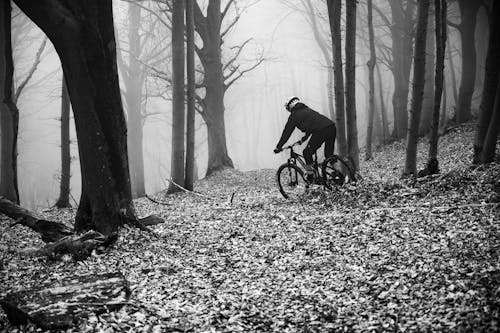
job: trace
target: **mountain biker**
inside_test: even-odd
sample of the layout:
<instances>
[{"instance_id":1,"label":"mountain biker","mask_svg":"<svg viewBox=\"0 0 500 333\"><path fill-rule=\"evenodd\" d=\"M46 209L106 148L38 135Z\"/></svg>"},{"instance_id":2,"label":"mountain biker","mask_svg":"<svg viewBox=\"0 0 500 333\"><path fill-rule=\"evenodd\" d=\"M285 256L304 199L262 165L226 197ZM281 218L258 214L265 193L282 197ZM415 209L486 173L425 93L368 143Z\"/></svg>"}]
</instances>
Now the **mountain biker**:
<instances>
[{"instance_id":1,"label":"mountain biker","mask_svg":"<svg viewBox=\"0 0 500 333\"><path fill-rule=\"evenodd\" d=\"M301 143L305 142L310 136L311 138L303 151L303 155L306 162L306 176L309 179L314 177L313 164L313 156L324 142L324 151L325 159L333 155L336 136L336 128L334 122L327 117L311 109L306 105L302 103L298 97L292 97L284 105L286 110L290 112L290 115L282 133L281 137L273 153L278 153L282 151L282 147L290 137L295 128L297 128L306 134L301 140Z\"/></svg>"}]
</instances>

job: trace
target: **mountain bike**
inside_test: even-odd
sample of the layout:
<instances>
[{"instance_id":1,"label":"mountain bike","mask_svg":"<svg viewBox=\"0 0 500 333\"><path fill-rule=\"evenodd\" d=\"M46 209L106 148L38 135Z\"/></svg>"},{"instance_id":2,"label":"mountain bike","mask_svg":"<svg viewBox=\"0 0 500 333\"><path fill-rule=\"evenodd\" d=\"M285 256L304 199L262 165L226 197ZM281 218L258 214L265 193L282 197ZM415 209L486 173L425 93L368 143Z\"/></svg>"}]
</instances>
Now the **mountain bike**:
<instances>
[{"instance_id":1,"label":"mountain bike","mask_svg":"<svg viewBox=\"0 0 500 333\"><path fill-rule=\"evenodd\" d=\"M290 150L290 156L287 161L278 168L276 175L278 186L281 193L286 199L294 199L298 198L302 195L313 185L319 185L329 190L342 185L356 180L354 169L350 165L348 161L337 155L332 155L321 163L317 163L317 154L314 154L313 171L313 176L309 178L305 176L306 164L303 156L295 152L294 148L303 142L299 141L287 146L283 147L281 151Z\"/></svg>"}]
</instances>

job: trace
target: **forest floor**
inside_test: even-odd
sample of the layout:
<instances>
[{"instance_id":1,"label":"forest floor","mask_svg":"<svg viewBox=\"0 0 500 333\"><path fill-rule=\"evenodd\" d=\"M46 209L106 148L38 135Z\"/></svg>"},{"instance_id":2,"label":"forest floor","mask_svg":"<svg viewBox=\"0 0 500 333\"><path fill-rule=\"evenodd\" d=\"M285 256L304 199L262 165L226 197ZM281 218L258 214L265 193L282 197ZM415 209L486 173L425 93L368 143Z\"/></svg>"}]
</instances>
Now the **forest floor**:
<instances>
[{"instance_id":1,"label":"forest floor","mask_svg":"<svg viewBox=\"0 0 500 333\"><path fill-rule=\"evenodd\" d=\"M494 163L486 167L471 168L470 160L474 131L470 124L455 129L440 139L441 175L413 182L400 180L404 159L404 143L396 142L375 153L374 159L361 165L362 181L331 192L314 191L300 202L290 202L281 197L274 180L275 169L244 172L226 170L197 183L196 191L208 197L184 193L167 196L161 193L153 197L169 205L156 204L144 198L135 202L140 216L156 213L167 221L153 227L159 238L135 229L122 229L119 241L104 253L93 255L85 261L53 261L25 256L24 248L43 245L36 234L19 225L9 229L7 219L0 216L0 297L9 292L74 274L121 271L130 283L132 291L129 305L116 312L90 316L69 332L244 332L411 331L500 331L500 209L494 183L500 179L500 164ZM71 223L75 210L44 210L43 214L49 219ZM0 330L16 332L36 330L31 326L16 328L7 323L5 315L0 309ZM428 143L419 144L420 167L424 164Z\"/></svg>"}]
</instances>

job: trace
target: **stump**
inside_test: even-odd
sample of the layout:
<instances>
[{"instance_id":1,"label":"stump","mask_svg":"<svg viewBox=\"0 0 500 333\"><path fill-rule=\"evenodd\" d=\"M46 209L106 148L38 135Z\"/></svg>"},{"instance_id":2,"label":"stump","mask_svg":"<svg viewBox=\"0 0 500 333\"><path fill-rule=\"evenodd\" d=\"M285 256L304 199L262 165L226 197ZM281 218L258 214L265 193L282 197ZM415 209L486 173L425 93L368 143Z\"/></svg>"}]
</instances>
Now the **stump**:
<instances>
[{"instance_id":1,"label":"stump","mask_svg":"<svg viewBox=\"0 0 500 333\"><path fill-rule=\"evenodd\" d=\"M30 322L45 330L62 329L73 326L82 318L86 317L90 313L101 313L108 310L116 310L127 303L130 293L127 281L121 273L105 273L107 274L76 276L65 278L53 284L47 284L37 287L8 294L0 302L10 322L15 325L22 325Z\"/></svg>"}]
</instances>

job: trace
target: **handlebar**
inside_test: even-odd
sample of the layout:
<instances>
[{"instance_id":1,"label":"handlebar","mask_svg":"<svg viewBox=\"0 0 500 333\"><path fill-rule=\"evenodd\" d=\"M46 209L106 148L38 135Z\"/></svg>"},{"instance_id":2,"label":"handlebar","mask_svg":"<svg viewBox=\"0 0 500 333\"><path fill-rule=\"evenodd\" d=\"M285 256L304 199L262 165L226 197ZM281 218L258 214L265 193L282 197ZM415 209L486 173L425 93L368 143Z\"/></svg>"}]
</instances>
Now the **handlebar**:
<instances>
[{"instance_id":1,"label":"handlebar","mask_svg":"<svg viewBox=\"0 0 500 333\"><path fill-rule=\"evenodd\" d=\"M302 141L300 140L290 145L282 147L281 150L282 151L286 150L287 149L292 149L294 147L302 144Z\"/></svg>"}]
</instances>

